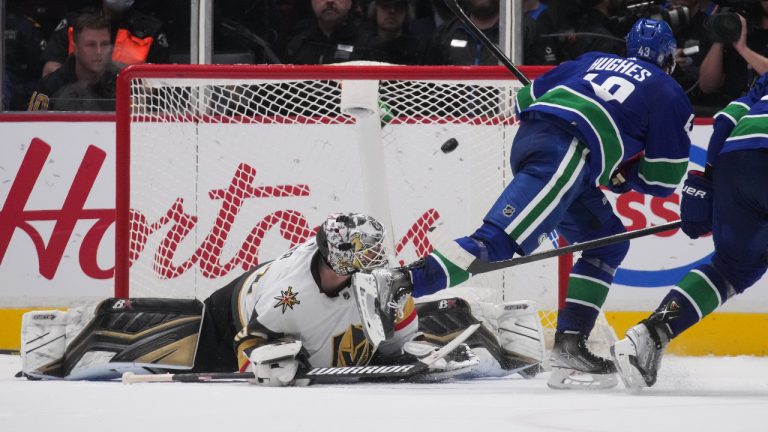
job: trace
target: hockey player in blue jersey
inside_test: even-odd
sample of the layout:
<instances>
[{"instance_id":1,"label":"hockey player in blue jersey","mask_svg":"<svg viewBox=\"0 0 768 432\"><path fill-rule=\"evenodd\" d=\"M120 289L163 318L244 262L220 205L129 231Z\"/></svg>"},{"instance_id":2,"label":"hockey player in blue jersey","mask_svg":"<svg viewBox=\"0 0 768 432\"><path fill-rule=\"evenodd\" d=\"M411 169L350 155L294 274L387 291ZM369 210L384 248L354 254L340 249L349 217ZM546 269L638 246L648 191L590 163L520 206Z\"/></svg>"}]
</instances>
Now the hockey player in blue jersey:
<instances>
[{"instance_id":1,"label":"hockey player in blue jersey","mask_svg":"<svg viewBox=\"0 0 768 432\"><path fill-rule=\"evenodd\" d=\"M652 386L656 381L663 353L669 341L707 316L733 296L741 293L759 280L768 268L768 187L768 119L768 74L763 74L746 96L735 100L716 114L713 132L709 143L705 172L690 171L684 185L681 204L682 230L693 240L712 231L715 251L710 262L699 266L688 273L667 293L654 313L627 331L625 338L617 342L612 350L621 377L628 390Z\"/></svg>"},{"instance_id":2,"label":"hockey player in blue jersey","mask_svg":"<svg viewBox=\"0 0 768 432\"><path fill-rule=\"evenodd\" d=\"M410 292L417 298L462 283L472 276L467 270L474 260L497 261L531 253L547 238L546 234L556 229L569 243L581 242L625 232L625 228L600 188L602 184L617 192L635 191L665 197L673 192L686 173L693 116L690 104L682 89L669 75L673 67L676 43L669 26L663 21L640 19L627 36L627 58L607 53L591 52L556 67L519 91L516 102L521 124L512 144L510 162L514 177L484 218L481 226L472 234L439 247L424 259L402 270L374 271L379 288L384 315L403 293ZM629 242L586 250L575 264L570 276L565 307L559 310L557 329L551 363L554 369L549 385L554 388L605 388L617 385L614 362L592 355L585 344L608 293L616 270L628 252Z\"/></svg>"}]
</instances>

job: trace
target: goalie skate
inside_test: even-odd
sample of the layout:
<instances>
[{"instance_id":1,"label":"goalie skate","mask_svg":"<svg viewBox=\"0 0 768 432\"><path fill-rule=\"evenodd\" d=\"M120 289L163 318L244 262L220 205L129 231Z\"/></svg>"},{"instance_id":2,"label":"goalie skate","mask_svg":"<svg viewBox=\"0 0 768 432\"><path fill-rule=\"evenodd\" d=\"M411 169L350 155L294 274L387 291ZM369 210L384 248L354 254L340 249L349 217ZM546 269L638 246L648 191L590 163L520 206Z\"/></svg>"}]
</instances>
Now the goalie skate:
<instances>
[{"instance_id":1,"label":"goalie skate","mask_svg":"<svg viewBox=\"0 0 768 432\"><path fill-rule=\"evenodd\" d=\"M604 389L613 388L619 383L615 375L616 369L612 361L597 356L590 352L586 345L586 336L576 332L558 332L555 336L555 341L550 360L552 371L547 384L552 389Z\"/></svg>"}]
</instances>

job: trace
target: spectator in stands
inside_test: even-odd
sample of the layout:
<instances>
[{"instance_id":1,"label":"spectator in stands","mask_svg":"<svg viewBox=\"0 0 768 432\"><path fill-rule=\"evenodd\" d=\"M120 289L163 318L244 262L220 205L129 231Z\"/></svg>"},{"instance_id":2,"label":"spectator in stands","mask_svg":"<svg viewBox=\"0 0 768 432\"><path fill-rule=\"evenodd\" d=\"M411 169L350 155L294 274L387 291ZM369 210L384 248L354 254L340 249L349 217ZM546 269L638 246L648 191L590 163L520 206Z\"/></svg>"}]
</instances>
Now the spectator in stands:
<instances>
[{"instance_id":1,"label":"spectator in stands","mask_svg":"<svg viewBox=\"0 0 768 432\"><path fill-rule=\"evenodd\" d=\"M287 45L285 62L296 64L325 64L342 62L361 59L359 51L355 45L360 36L359 30L348 20L350 10L352 6L352 0L310 0L315 17L315 20L308 29L294 37Z\"/></svg>"},{"instance_id":2,"label":"spectator in stands","mask_svg":"<svg viewBox=\"0 0 768 432\"><path fill-rule=\"evenodd\" d=\"M138 11L133 7L134 0L102 0L100 7L89 7L68 15L62 20L49 40L43 56L45 62L42 73L43 77L59 68L73 52L74 46L72 24L81 13L99 13L108 21L112 30L111 41L113 46L112 55L113 62L121 66L148 62L153 63L168 63L168 42L165 34L162 29L162 22Z\"/></svg>"},{"instance_id":3,"label":"spectator in stands","mask_svg":"<svg viewBox=\"0 0 768 432\"><path fill-rule=\"evenodd\" d=\"M272 29L272 10L275 6L271 0L216 0L214 4L213 32L213 40L214 46L213 63L247 63L268 64L281 63L274 51L271 44L277 39L276 34Z\"/></svg>"},{"instance_id":4,"label":"spectator in stands","mask_svg":"<svg viewBox=\"0 0 768 432\"><path fill-rule=\"evenodd\" d=\"M714 42L702 62L699 72L699 90L706 95L712 95L717 101L717 107L723 107L731 101L745 94L757 78L762 74L768 72L768 9L768 1L762 0L744 15L740 15L741 31L737 40L731 43L725 42Z\"/></svg>"},{"instance_id":5,"label":"spectator in stands","mask_svg":"<svg viewBox=\"0 0 768 432\"><path fill-rule=\"evenodd\" d=\"M708 0L671 0L671 8L688 7L690 19L684 27L677 29L676 36L678 47L676 58L676 67L672 76L681 85L688 95L697 116L713 116L718 109L718 103L708 95L704 95L698 90L699 68L712 43L709 34L709 20L716 7L715 2ZM684 53L683 49L698 49L697 53Z\"/></svg>"},{"instance_id":6,"label":"spectator in stands","mask_svg":"<svg viewBox=\"0 0 768 432\"><path fill-rule=\"evenodd\" d=\"M622 37L618 37L613 33L610 18L616 10L620 2L616 0L579 0L584 9L576 28L576 41L570 55L576 57L587 52L596 51L624 55L625 51L625 43L623 36L627 31L622 32Z\"/></svg>"},{"instance_id":7,"label":"spectator in stands","mask_svg":"<svg viewBox=\"0 0 768 432\"><path fill-rule=\"evenodd\" d=\"M546 35L556 33L557 29L556 18L553 14L553 10L549 6L538 0L523 0L522 6L523 14L523 63L526 65L556 65L563 61L564 57L560 50L557 38L543 36Z\"/></svg>"},{"instance_id":8,"label":"spectator in stands","mask_svg":"<svg viewBox=\"0 0 768 432\"><path fill-rule=\"evenodd\" d=\"M28 108L29 111L44 111L48 110L65 111L113 111L115 106L115 84L119 67L111 61L112 49L109 24L104 17L96 14L80 14L73 25L73 53L60 68L41 79L31 97Z\"/></svg>"},{"instance_id":9,"label":"spectator in stands","mask_svg":"<svg viewBox=\"0 0 768 432\"><path fill-rule=\"evenodd\" d=\"M443 0L414 0L416 8L416 17L409 25L412 33L423 40L429 40L436 29L454 17L452 13Z\"/></svg>"},{"instance_id":10,"label":"spectator in stands","mask_svg":"<svg viewBox=\"0 0 768 432\"><path fill-rule=\"evenodd\" d=\"M283 0L275 2L271 2L269 13L269 29L263 38L268 42L279 59L283 62L287 62L287 58L286 51L288 43L301 33L313 26L316 20L310 1L304 0Z\"/></svg>"},{"instance_id":11,"label":"spectator in stands","mask_svg":"<svg viewBox=\"0 0 768 432\"><path fill-rule=\"evenodd\" d=\"M497 65L498 61L491 51L486 48L461 22L458 18L453 18L436 30L423 56L422 64L433 65ZM467 6L469 19L494 43L498 43L499 37L499 0L469 0Z\"/></svg>"},{"instance_id":12,"label":"spectator in stands","mask_svg":"<svg viewBox=\"0 0 768 432\"><path fill-rule=\"evenodd\" d=\"M372 20L374 28L370 31L363 34L358 44L366 53L366 59L376 61L397 64L414 65L418 63L420 54L420 40L410 32L408 26L410 10L408 0L375 0L371 9Z\"/></svg>"},{"instance_id":13,"label":"spectator in stands","mask_svg":"<svg viewBox=\"0 0 768 432\"><path fill-rule=\"evenodd\" d=\"M45 37L41 24L28 13L27 5L14 2L9 5L6 17L4 37L5 43L5 76L11 85L12 92L4 92L4 96L9 98L3 109L10 110L25 110L31 95L41 75L42 67L41 55L45 46Z\"/></svg>"}]
</instances>

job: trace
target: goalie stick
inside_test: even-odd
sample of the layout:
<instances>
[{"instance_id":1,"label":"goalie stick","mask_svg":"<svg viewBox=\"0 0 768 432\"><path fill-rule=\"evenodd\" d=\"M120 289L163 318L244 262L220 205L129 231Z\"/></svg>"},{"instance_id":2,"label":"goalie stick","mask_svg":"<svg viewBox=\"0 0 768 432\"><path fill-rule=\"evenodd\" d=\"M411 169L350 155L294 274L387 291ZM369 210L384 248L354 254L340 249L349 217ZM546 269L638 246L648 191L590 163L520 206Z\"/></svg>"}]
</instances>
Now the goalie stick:
<instances>
[{"instance_id":1,"label":"goalie stick","mask_svg":"<svg viewBox=\"0 0 768 432\"><path fill-rule=\"evenodd\" d=\"M678 221L626 232L592 240L538 253L500 261L495 261L491 262L474 259L467 269L468 272L474 274L480 274L528 263L566 254L595 248L622 242L628 240L675 229L680 227L682 221Z\"/></svg>"},{"instance_id":2,"label":"goalie stick","mask_svg":"<svg viewBox=\"0 0 768 432\"><path fill-rule=\"evenodd\" d=\"M364 379L370 379L388 381L394 381L414 377L428 370L429 366L438 360L444 357L465 342L480 326L480 322L469 326L444 346L414 363L401 365L358 366L342 367L318 367L298 372L295 379L309 379L314 383L328 384L341 383L347 383ZM122 377L123 384L144 383L169 382L202 383L207 382L240 382L255 378L253 373L234 372L157 374L139 375L127 371Z\"/></svg>"}]
</instances>

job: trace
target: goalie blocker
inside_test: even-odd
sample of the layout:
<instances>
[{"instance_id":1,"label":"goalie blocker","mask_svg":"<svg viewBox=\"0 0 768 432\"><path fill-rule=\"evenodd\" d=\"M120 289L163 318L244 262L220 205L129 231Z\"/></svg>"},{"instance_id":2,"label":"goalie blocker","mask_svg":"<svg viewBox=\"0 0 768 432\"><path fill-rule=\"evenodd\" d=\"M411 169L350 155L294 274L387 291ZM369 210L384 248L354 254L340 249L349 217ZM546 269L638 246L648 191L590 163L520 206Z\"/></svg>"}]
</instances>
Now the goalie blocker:
<instances>
[{"instance_id":1,"label":"goalie blocker","mask_svg":"<svg viewBox=\"0 0 768 432\"><path fill-rule=\"evenodd\" d=\"M25 376L35 379L101 380L120 378L126 371L136 374L155 374L169 371L220 372L228 368L201 368L198 351L205 352L210 348L203 321L212 318L201 301L151 298L121 299L110 298L91 308L75 308L68 311L36 311L26 313L22 320L22 371ZM503 370L492 375L518 372L525 376L535 375L544 355L543 336L536 309L532 302L523 301L496 305L484 303L470 303L460 298L449 298L418 304L420 338L405 345L405 358L410 357L415 362L432 352L431 346L441 346L449 343L466 329L476 323L483 324L465 343L483 359L490 358L495 364L489 367ZM487 375L488 364L478 367L472 353L463 352L457 351L464 359L459 362L449 356L448 377L461 373ZM283 385L291 381L287 375L278 377ZM228 370L238 370L234 364ZM445 366L437 368L447 371Z\"/></svg>"}]
</instances>

